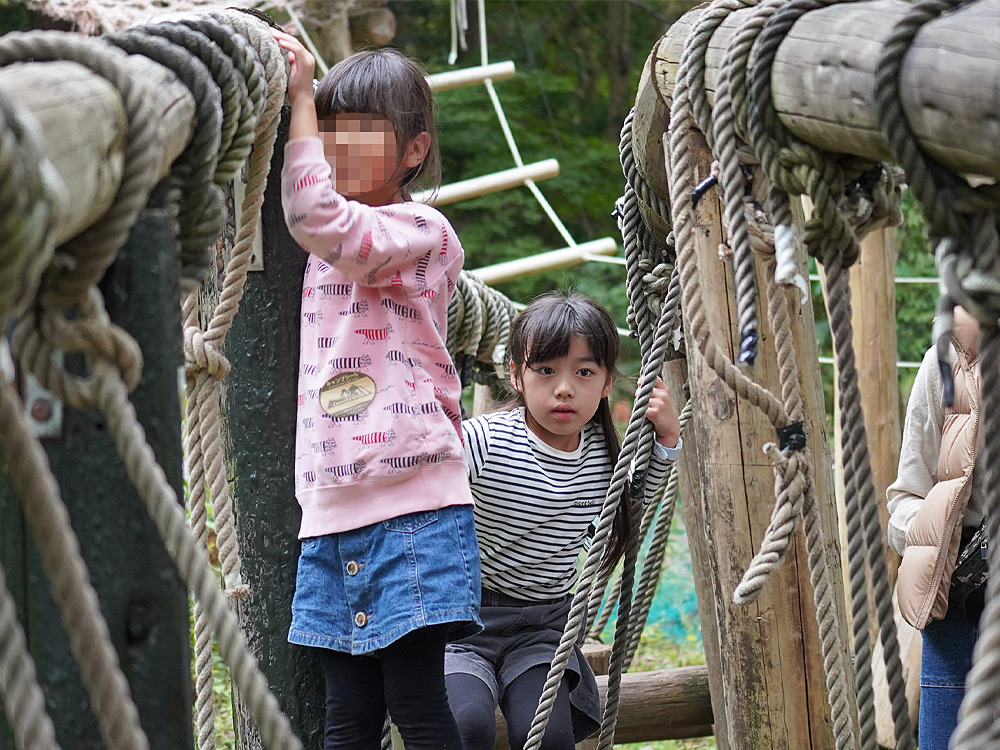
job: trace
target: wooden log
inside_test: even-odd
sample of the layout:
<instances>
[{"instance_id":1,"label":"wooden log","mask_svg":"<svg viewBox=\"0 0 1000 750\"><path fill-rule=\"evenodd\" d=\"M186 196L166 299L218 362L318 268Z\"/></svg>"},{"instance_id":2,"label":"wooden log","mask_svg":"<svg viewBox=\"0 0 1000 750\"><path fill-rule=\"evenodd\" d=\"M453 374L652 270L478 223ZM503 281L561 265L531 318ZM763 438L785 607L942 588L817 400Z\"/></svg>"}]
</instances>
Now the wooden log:
<instances>
[{"instance_id":1,"label":"wooden log","mask_svg":"<svg viewBox=\"0 0 1000 750\"><path fill-rule=\"evenodd\" d=\"M379 8L357 15L352 14L349 18L351 41L353 48L357 49L369 46L384 46L390 44L396 35L396 21L394 13L388 8Z\"/></svg>"},{"instance_id":2,"label":"wooden log","mask_svg":"<svg viewBox=\"0 0 1000 750\"><path fill-rule=\"evenodd\" d=\"M800 533L796 533L782 567L774 573L757 601L744 607L732 603L733 592L768 526L774 501L774 476L761 446L776 439L771 423L752 405L736 398L709 367L689 337L687 345L691 395L695 405L694 418L681 460L681 486L688 530L689 539L715 714L715 730L719 748L834 748L806 551ZM826 434L811 306L796 306L794 296L789 299L816 495L821 507L821 522L827 541L827 563L832 571L842 648L839 657L847 674L851 674L841 576L830 452ZM702 303L715 340L733 358L738 346L739 328L730 268L717 257L722 231L717 193L711 193L698 203L694 240L701 274ZM751 373L755 380L773 392L780 393L773 334L763 325L760 355ZM695 182L710 174L711 157L702 138L694 145L697 161ZM763 272L758 274L758 288L765 289Z\"/></svg>"},{"instance_id":3,"label":"wooden log","mask_svg":"<svg viewBox=\"0 0 1000 750\"><path fill-rule=\"evenodd\" d=\"M433 206L442 206L525 185L530 181L535 182L557 176L559 172L559 163L555 158L540 161L444 185L436 191L432 190L419 191L413 195L412 200L419 202L423 202Z\"/></svg>"},{"instance_id":4,"label":"wooden log","mask_svg":"<svg viewBox=\"0 0 1000 750\"><path fill-rule=\"evenodd\" d=\"M470 270L470 272L488 285L494 285L529 274L571 266L585 261L589 255L614 255L617 251L617 243L610 236L576 245L527 257Z\"/></svg>"},{"instance_id":5,"label":"wooden log","mask_svg":"<svg viewBox=\"0 0 1000 750\"><path fill-rule=\"evenodd\" d=\"M488 79L492 81L505 80L514 77L516 70L514 61L504 61L490 64L440 72L425 76L432 93L483 83Z\"/></svg>"},{"instance_id":6,"label":"wooden log","mask_svg":"<svg viewBox=\"0 0 1000 750\"><path fill-rule=\"evenodd\" d=\"M0 69L0 87L34 116L41 128L48 157L65 184L68 196L67 210L56 220L54 230L56 242L61 243L75 236L95 222L110 206L121 180L127 121L119 93L107 80L72 62L20 63ZM129 56L129 62L136 78L150 83L149 94L154 97L153 110L159 124L160 159L158 170L161 177L167 173L170 165L185 148L193 132L195 104L189 91L170 70L142 56Z\"/></svg>"},{"instance_id":7,"label":"wooden log","mask_svg":"<svg viewBox=\"0 0 1000 750\"><path fill-rule=\"evenodd\" d=\"M672 739L681 739L711 735L713 718L708 682L708 671L704 665L622 674L621 701L615 735L615 743L645 742ZM496 750L508 749L506 725L501 714L496 711L497 731ZM606 700L608 678L600 674L597 679L602 706Z\"/></svg>"},{"instance_id":8,"label":"wooden log","mask_svg":"<svg viewBox=\"0 0 1000 750\"><path fill-rule=\"evenodd\" d=\"M874 97L874 73L881 47L911 5L901 0L876 0L833 6L807 13L795 23L778 48L772 74L773 100L782 122L793 134L818 147L877 160L890 159L890 151L880 131ZM1000 48L994 35L983 31L1000 27L1000 0L981 0L930 22L920 31L903 61L900 84L903 108L923 149L950 169L1000 178L1000 96L996 95L1000 72ZM669 102L683 44L703 10L698 8L684 15L655 47L648 67L660 101ZM733 32L749 11L733 13L713 35L706 57L706 84L712 100L719 66ZM652 149L637 158L641 174L655 182L662 167L653 166L662 158Z\"/></svg>"}]
</instances>

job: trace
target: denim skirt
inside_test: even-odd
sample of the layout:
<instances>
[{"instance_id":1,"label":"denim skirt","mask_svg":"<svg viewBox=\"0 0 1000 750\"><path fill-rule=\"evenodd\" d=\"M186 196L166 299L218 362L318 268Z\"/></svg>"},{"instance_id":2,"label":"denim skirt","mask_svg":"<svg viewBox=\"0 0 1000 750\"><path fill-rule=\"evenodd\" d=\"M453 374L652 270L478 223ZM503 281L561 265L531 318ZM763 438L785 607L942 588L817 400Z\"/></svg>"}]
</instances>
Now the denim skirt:
<instances>
[{"instance_id":1,"label":"denim skirt","mask_svg":"<svg viewBox=\"0 0 1000 750\"><path fill-rule=\"evenodd\" d=\"M483 629L478 613L480 601L479 556L472 505L451 505L440 509L403 515L351 531L302 539L288 640L292 643L361 655L381 649L413 630L432 625L449 625L449 639L461 639Z\"/></svg>"},{"instance_id":2,"label":"denim skirt","mask_svg":"<svg viewBox=\"0 0 1000 750\"><path fill-rule=\"evenodd\" d=\"M482 632L458 642L447 644L445 656L445 674L464 673L479 677L491 690L496 708L510 683L530 669L540 665L550 665L564 631L572 602L572 595L546 602L534 602L516 599L485 589L482 593L481 617L485 627ZM596 678L577 643L571 652L564 678L568 684L574 740L578 743L591 736L601 727L602 711Z\"/></svg>"}]
</instances>

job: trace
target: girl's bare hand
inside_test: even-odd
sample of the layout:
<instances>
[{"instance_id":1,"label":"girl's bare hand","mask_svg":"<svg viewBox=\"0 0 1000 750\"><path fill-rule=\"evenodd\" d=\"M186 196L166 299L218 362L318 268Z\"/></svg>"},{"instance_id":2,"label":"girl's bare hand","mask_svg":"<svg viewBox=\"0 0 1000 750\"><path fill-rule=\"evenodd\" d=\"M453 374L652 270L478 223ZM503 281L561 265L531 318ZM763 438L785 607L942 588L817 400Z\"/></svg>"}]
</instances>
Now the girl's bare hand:
<instances>
[{"instance_id":1,"label":"girl's bare hand","mask_svg":"<svg viewBox=\"0 0 1000 750\"><path fill-rule=\"evenodd\" d=\"M657 441L665 447L672 448L676 446L680 436L680 427L678 413L669 390L663 380L658 377L652 390L646 411L646 417L653 423Z\"/></svg>"},{"instance_id":2,"label":"girl's bare hand","mask_svg":"<svg viewBox=\"0 0 1000 750\"><path fill-rule=\"evenodd\" d=\"M313 82L315 71L315 60L313 56L297 38L277 29L272 29L272 34L280 46L287 51L290 67L288 83L289 102L293 102L300 96L313 97Z\"/></svg>"}]
</instances>

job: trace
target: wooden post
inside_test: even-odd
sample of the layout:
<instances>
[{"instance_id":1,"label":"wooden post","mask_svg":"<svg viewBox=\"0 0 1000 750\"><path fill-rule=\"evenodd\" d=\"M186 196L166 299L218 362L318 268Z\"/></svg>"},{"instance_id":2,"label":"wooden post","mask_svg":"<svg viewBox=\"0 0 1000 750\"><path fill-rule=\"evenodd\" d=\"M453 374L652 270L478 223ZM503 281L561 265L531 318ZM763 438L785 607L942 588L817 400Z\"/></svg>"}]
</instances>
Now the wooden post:
<instances>
[{"instance_id":1,"label":"wooden post","mask_svg":"<svg viewBox=\"0 0 1000 750\"><path fill-rule=\"evenodd\" d=\"M796 534L783 566L771 578L757 602L745 607L733 604L732 595L767 526L774 501L774 477L761 446L776 439L772 425L753 406L736 398L704 361L690 338L687 345L690 389L696 410L682 460L682 488L712 694L719 748L834 748L806 553L800 532ZM816 491L821 508L841 627L842 659L849 672L848 638L844 612L832 474L820 385L811 307L793 305L792 321ZM738 343L738 321L729 266L718 259L718 248L722 235L719 202L713 193L698 203L695 237L705 311L716 341L733 357ZM772 392L780 392L772 333L762 330L761 353L751 375ZM711 156L702 138L696 142L696 182L709 175ZM766 288L762 274L758 273L758 289Z\"/></svg>"},{"instance_id":2,"label":"wooden post","mask_svg":"<svg viewBox=\"0 0 1000 750\"><path fill-rule=\"evenodd\" d=\"M309 650L287 643L299 548L297 536L301 513L294 494L294 461L301 287L306 255L287 233L282 210L279 179L288 132L287 108L281 120L262 212L263 270L249 272L240 314L235 318L224 350L233 367L225 383L224 420L231 491L238 522L238 534L244 580L250 584L251 595L237 606L241 625L270 684L305 747L322 746L325 692L319 667ZM243 705L239 705L238 746L242 750L262 748L258 733Z\"/></svg>"},{"instance_id":3,"label":"wooden post","mask_svg":"<svg viewBox=\"0 0 1000 750\"><path fill-rule=\"evenodd\" d=\"M153 750L180 750L193 747L188 596L146 510L127 475L109 433L105 418L97 411L80 412L63 407L60 437L43 441L69 513L142 724ZM177 263L166 211L146 211L137 221L127 242L101 284L110 318L130 332L143 347L143 379L131 398L146 435L176 494L183 499L181 425L177 372L182 361ZM62 748L98 748L103 744L55 605L50 596L38 554L22 520L19 501L4 474L0 482L0 554L38 672ZM13 748L12 740L0 730L0 748Z\"/></svg>"}]
</instances>

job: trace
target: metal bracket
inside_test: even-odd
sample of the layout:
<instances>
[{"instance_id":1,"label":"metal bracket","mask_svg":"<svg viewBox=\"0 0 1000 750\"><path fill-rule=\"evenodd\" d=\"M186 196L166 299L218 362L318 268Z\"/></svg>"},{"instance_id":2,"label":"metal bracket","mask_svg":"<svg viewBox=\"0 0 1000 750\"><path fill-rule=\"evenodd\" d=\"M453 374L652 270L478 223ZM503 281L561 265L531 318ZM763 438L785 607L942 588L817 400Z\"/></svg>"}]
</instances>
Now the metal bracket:
<instances>
[{"instance_id":1,"label":"metal bracket","mask_svg":"<svg viewBox=\"0 0 1000 750\"><path fill-rule=\"evenodd\" d=\"M24 373L24 399L26 415L30 424L36 435L40 438L57 438L62 436L63 416L63 405L51 392L43 388L35 377L29 373Z\"/></svg>"}]
</instances>

